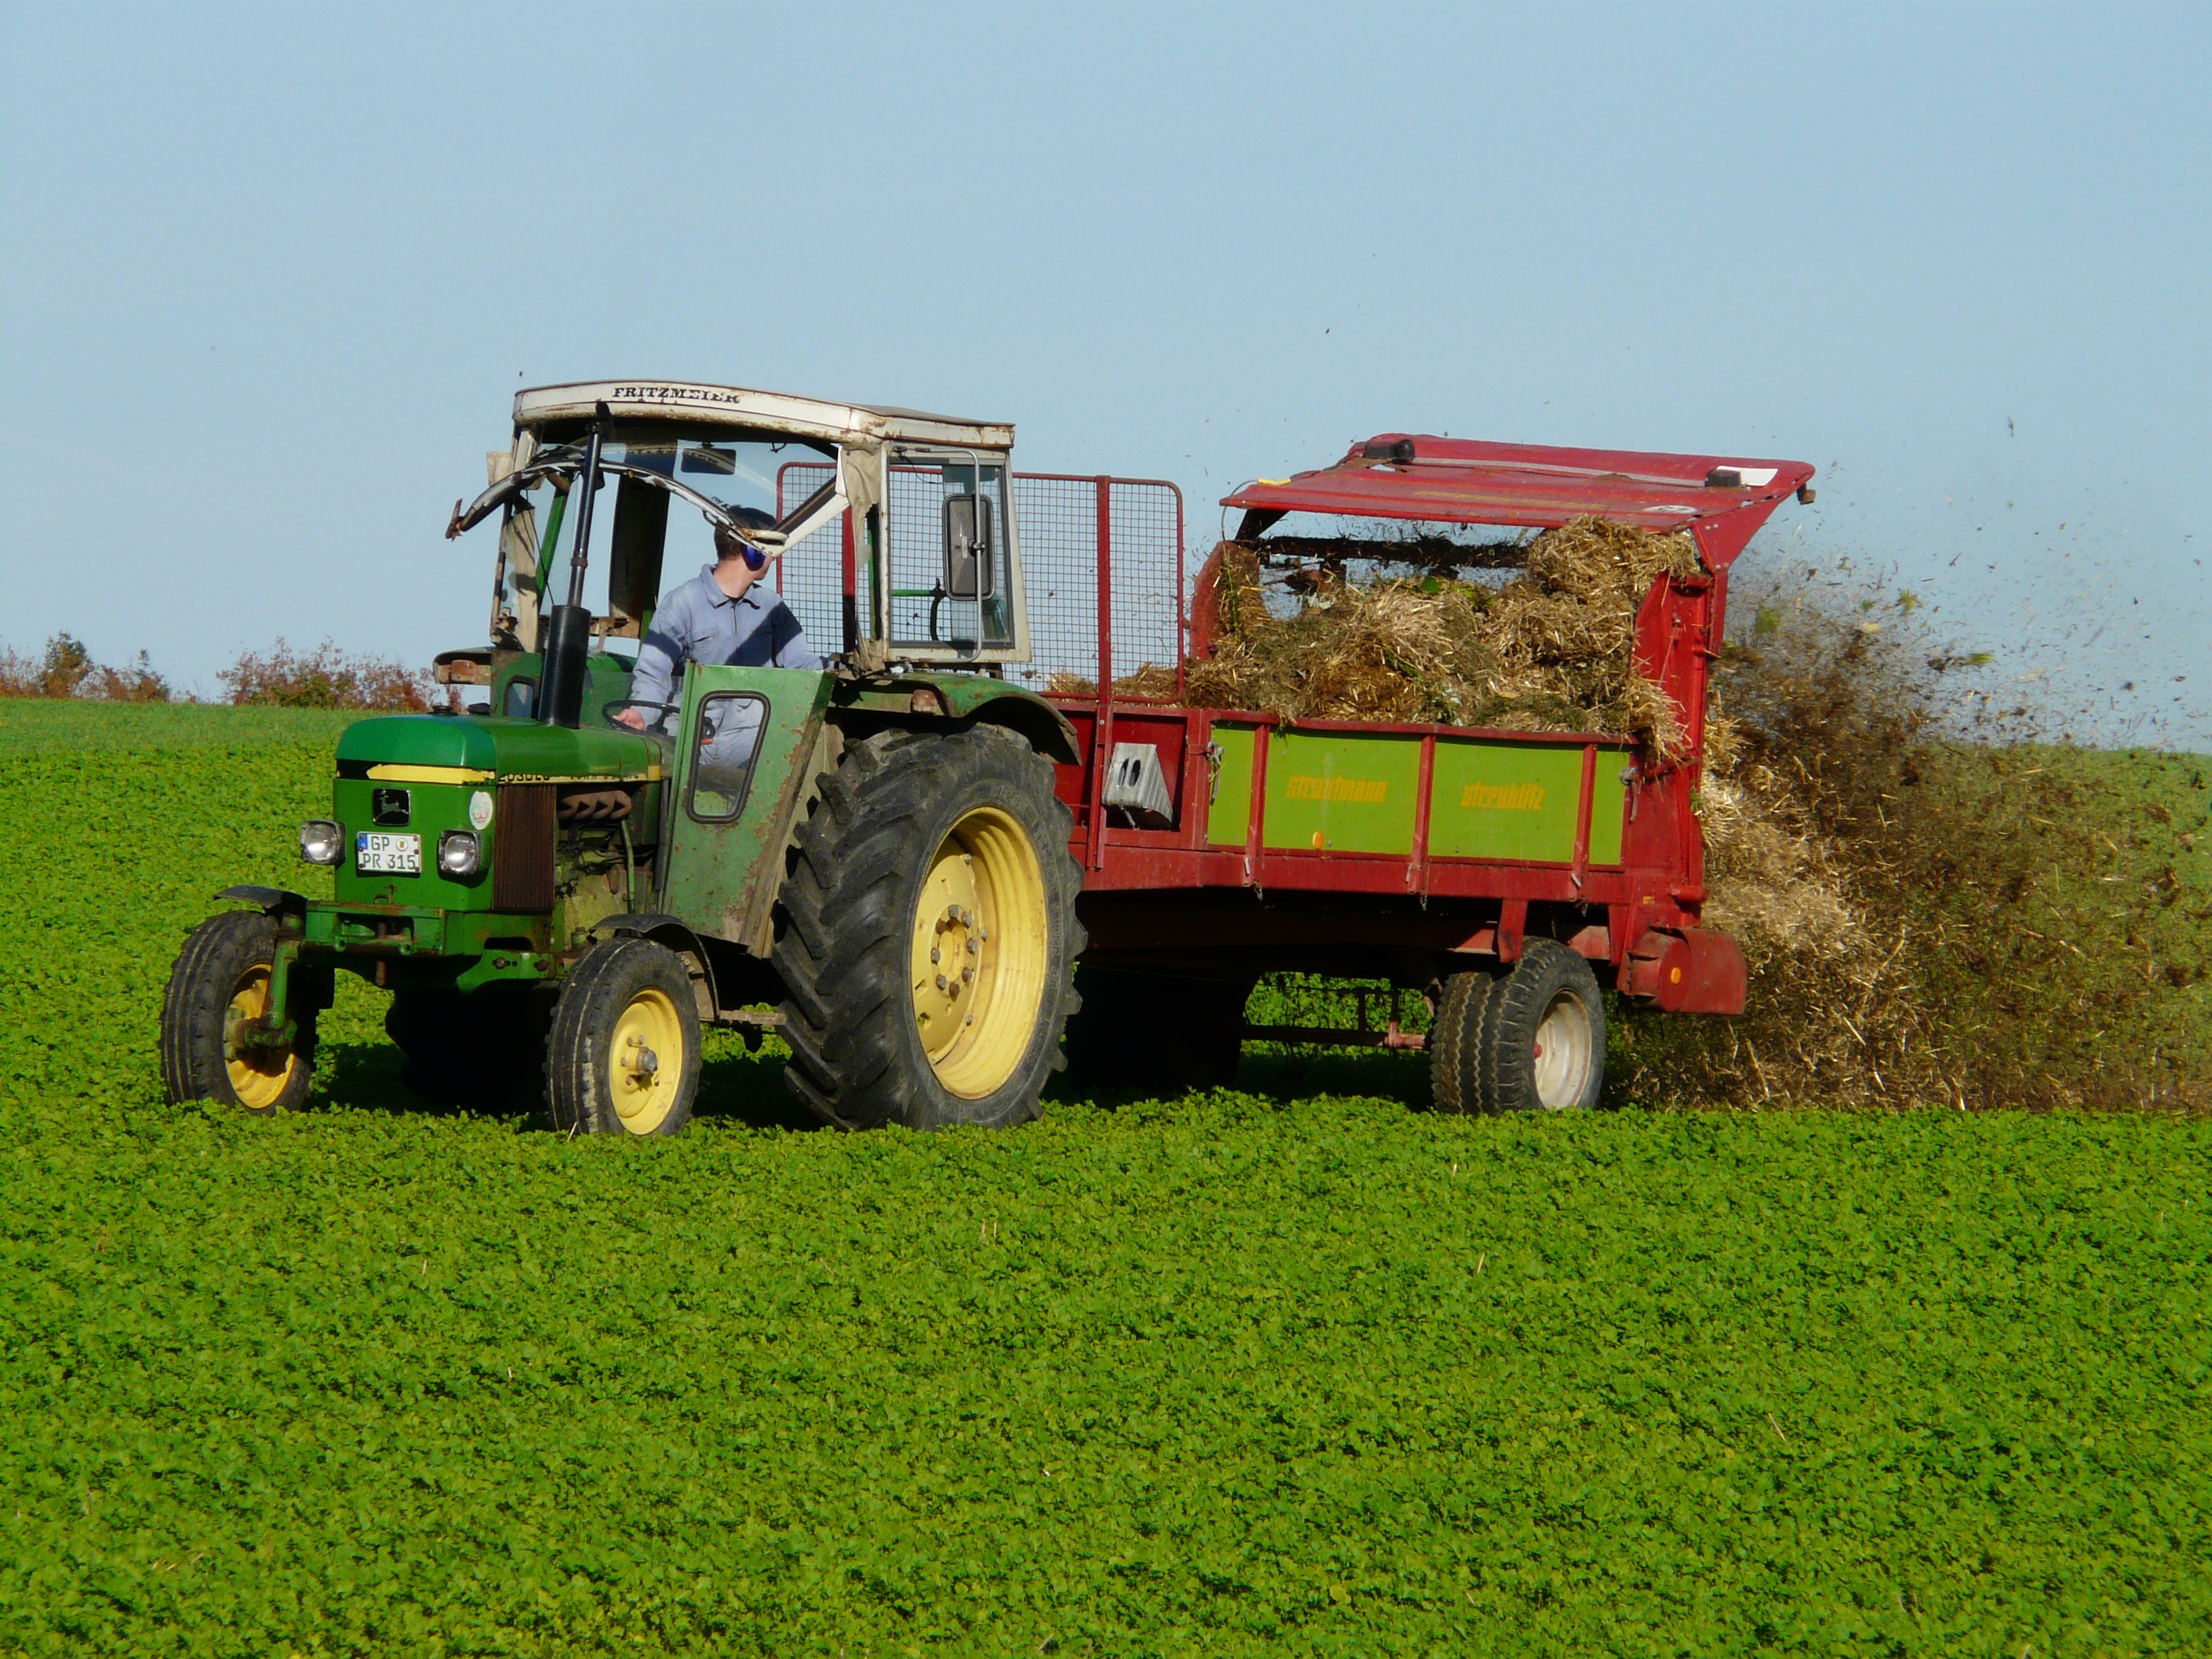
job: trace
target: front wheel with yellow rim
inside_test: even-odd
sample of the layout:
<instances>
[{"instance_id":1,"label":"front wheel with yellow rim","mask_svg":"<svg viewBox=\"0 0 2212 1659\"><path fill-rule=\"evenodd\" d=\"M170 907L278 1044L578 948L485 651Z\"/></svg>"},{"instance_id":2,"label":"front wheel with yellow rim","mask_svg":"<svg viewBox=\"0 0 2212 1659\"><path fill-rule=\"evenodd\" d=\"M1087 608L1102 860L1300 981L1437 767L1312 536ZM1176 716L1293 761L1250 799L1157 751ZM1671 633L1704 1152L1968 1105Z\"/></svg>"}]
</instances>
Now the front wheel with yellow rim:
<instances>
[{"instance_id":1,"label":"front wheel with yellow rim","mask_svg":"<svg viewBox=\"0 0 2212 1659\"><path fill-rule=\"evenodd\" d=\"M164 996L160 1051L166 1092L172 1102L208 1099L262 1116L297 1108L305 1100L313 1074L319 998L303 994L305 974L295 969L289 1009L290 1032L271 1029L270 1018L277 933L276 923L267 915L240 911L212 916L190 934L173 968Z\"/></svg>"},{"instance_id":2,"label":"front wheel with yellow rim","mask_svg":"<svg viewBox=\"0 0 2212 1659\"><path fill-rule=\"evenodd\" d=\"M965 731L879 732L849 746L799 836L797 856L783 892L775 962L788 991L783 1031L793 1051L786 1082L818 1115L839 1127L1006 1126L1036 1116L1043 1084L1062 1064L1060 1032L1075 1004L1071 969L1085 939L1073 908L1081 875L1068 851L1071 816L1054 793L1052 765L1012 732L981 726Z\"/></svg>"},{"instance_id":3,"label":"front wheel with yellow rim","mask_svg":"<svg viewBox=\"0 0 2212 1659\"><path fill-rule=\"evenodd\" d=\"M556 1000L546 1048L546 1097L551 1120L557 1129L575 1133L666 1137L679 1132L690 1120L698 1081L702 1048L696 1000L686 965L672 951L651 941L622 937L597 946L571 972Z\"/></svg>"}]
</instances>

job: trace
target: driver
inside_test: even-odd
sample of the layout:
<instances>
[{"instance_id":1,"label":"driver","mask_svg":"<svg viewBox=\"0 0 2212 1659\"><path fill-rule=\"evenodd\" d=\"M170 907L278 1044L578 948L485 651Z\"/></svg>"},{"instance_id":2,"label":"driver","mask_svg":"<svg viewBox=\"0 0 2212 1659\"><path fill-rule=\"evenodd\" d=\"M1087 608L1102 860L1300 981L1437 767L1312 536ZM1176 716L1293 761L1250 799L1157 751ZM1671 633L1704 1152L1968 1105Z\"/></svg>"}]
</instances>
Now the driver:
<instances>
[{"instance_id":1,"label":"driver","mask_svg":"<svg viewBox=\"0 0 2212 1659\"><path fill-rule=\"evenodd\" d=\"M767 556L726 526L718 525L714 534L718 562L664 596L641 644L630 696L641 703L671 702L684 663L694 660L710 665L821 670L823 661L807 645L799 620L777 594L755 590L767 563ZM734 508L732 514L748 529L772 528L773 517L755 508ZM643 730L648 721L645 709L634 707L620 709L615 718L634 729Z\"/></svg>"}]
</instances>

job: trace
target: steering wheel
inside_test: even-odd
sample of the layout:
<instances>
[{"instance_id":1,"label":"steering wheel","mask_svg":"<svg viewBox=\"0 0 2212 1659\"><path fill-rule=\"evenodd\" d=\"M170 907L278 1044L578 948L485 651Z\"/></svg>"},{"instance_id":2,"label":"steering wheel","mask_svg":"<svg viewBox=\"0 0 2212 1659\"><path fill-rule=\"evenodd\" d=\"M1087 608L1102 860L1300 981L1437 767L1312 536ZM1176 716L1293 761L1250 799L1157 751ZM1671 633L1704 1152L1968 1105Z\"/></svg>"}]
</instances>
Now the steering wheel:
<instances>
[{"instance_id":1,"label":"steering wheel","mask_svg":"<svg viewBox=\"0 0 2212 1659\"><path fill-rule=\"evenodd\" d=\"M607 724L617 730L639 731L617 717L620 712L635 708L645 716L642 730L646 735L665 738L672 736L664 724L667 718L680 710L680 703L643 699L628 698L611 702L605 706L603 715Z\"/></svg>"}]
</instances>

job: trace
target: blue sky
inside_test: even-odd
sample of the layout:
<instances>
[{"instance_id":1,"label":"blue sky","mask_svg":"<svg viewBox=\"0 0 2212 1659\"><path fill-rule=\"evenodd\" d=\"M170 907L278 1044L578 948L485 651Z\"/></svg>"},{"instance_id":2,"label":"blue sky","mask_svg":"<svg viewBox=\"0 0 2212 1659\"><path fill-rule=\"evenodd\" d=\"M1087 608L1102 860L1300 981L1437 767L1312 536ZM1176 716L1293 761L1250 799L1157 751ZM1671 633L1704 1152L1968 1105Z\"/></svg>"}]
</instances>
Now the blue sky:
<instances>
[{"instance_id":1,"label":"blue sky","mask_svg":"<svg viewBox=\"0 0 2212 1659\"><path fill-rule=\"evenodd\" d=\"M0 33L0 641L23 650L67 628L110 661L137 653L204 691L241 647L320 638L414 660L482 636L489 550L439 538L451 502L478 485L518 385L608 374L677 375L1012 419L1024 466L1175 477L1206 532L1227 485L1323 462L1377 429L1801 458L1820 467L1819 505L1779 514L1750 556L1874 571L1929 599L1944 628L2091 733L2212 744L2203 493L2212 432L2212 331L2204 300L2212 216L2212 9L2197 8L648 7L4 7Z\"/></svg>"}]
</instances>

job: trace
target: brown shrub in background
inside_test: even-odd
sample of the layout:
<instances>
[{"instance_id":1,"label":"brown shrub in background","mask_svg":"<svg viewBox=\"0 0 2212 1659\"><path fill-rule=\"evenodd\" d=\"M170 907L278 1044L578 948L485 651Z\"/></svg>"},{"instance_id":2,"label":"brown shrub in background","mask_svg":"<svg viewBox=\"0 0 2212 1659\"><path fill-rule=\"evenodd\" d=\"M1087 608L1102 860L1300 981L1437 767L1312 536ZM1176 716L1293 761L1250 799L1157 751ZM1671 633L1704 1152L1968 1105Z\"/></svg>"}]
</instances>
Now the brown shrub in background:
<instances>
[{"instance_id":1,"label":"brown shrub in background","mask_svg":"<svg viewBox=\"0 0 2212 1659\"><path fill-rule=\"evenodd\" d=\"M80 681L77 695L109 701L138 702L166 702L173 701L173 693L165 678L152 668L149 653L143 650L132 662L119 669L95 664L87 679Z\"/></svg>"},{"instance_id":2,"label":"brown shrub in background","mask_svg":"<svg viewBox=\"0 0 2212 1659\"><path fill-rule=\"evenodd\" d=\"M119 670L94 663L83 642L64 632L51 637L39 659L29 658L9 649L0 649L0 697L83 698L128 702L169 702L173 695L165 679L152 669L148 653L142 651L133 663Z\"/></svg>"},{"instance_id":3,"label":"brown shrub in background","mask_svg":"<svg viewBox=\"0 0 2212 1659\"><path fill-rule=\"evenodd\" d=\"M430 673L368 654L343 653L327 637L313 652L295 653L282 637L264 653L245 653L217 676L232 704L319 708L357 708L404 712L427 711L437 692Z\"/></svg>"}]
</instances>

